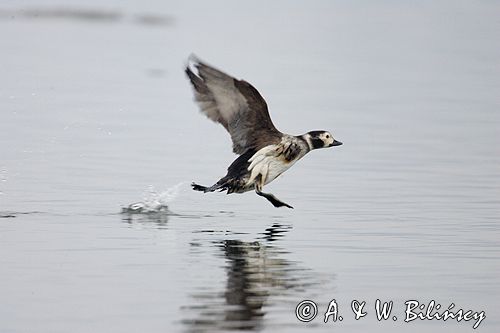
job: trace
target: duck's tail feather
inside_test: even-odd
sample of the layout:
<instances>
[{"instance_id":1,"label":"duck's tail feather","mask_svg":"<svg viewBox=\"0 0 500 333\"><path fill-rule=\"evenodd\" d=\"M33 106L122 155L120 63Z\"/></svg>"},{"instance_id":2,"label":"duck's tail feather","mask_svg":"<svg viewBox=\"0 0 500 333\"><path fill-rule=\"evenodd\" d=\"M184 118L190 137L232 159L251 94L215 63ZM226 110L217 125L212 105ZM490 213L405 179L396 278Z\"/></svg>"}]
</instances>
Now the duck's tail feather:
<instances>
[{"instance_id":1,"label":"duck's tail feather","mask_svg":"<svg viewBox=\"0 0 500 333\"><path fill-rule=\"evenodd\" d=\"M213 192L217 190L222 191L223 191L227 188L224 185L217 183L209 187L197 184L193 182L191 185L194 191L201 191L205 193L209 192Z\"/></svg>"}]
</instances>

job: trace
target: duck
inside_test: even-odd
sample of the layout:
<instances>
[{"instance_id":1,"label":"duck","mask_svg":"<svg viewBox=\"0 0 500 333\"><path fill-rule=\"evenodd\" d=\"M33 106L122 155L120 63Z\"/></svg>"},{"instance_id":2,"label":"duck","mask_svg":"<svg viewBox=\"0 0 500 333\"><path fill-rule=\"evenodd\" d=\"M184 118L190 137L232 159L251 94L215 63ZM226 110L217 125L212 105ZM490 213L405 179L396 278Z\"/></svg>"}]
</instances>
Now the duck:
<instances>
[{"instance_id":1,"label":"duck","mask_svg":"<svg viewBox=\"0 0 500 333\"><path fill-rule=\"evenodd\" d=\"M253 191L258 195L265 198L275 207L293 207L279 199L271 193L263 193L263 187L273 181L306 155L313 150L327 148L342 145L340 141L336 140L330 132L323 130L315 130L296 136L280 132L274 125L271 119L266 101L257 90L251 84L244 80L237 79L219 70L204 62L194 55L190 55L185 68L185 72L192 86L195 100L201 112L211 120L223 126L230 135L232 142L232 151L239 156L228 167L227 174L211 186L204 186L193 182L191 185L193 190L206 193L218 191L225 191L229 194Z\"/></svg>"}]
</instances>

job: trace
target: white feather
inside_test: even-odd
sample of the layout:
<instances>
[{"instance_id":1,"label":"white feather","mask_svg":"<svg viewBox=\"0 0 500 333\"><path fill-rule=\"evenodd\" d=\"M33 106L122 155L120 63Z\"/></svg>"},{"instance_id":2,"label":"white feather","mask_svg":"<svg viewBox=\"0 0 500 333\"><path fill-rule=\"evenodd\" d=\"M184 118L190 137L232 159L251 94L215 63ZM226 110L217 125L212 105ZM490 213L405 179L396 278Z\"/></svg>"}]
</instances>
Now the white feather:
<instances>
[{"instance_id":1,"label":"white feather","mask_svg":"<svg viewBox=\"0 0 500 333\"><path fill-rule=\"evenodd\" d=\"M281 144L279 145L270 145L261 149L252 156L249 160L250 164L248 170L251 172L250 177L247 183L249 185L253 183L260 174L261 177L262 185L268 184L284 172L293 165L295 161L290 162L286 162L278 156L286 149L286 145Z\"/></svg>"}]
</instances>

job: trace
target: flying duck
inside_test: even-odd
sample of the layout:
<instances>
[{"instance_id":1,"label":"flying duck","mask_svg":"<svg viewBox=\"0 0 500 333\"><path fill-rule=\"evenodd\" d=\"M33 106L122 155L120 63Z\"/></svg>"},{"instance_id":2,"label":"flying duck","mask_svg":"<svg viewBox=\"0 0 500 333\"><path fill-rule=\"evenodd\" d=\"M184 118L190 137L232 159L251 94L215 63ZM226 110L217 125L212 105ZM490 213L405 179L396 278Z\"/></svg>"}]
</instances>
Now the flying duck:
<instances>
[{"instance_id":1,"label":"flying duck","mask_svg":"<svg viewBox=\"0 0 500 333\"><path fill-rule=\"evenodd\" d=\"M204 192L225 191L229 193L241 193L253 190L259 195L267 199L276 207L293 207L279 200L272 194L262 192L263 186L271 182L292 166L296 162L312 150L341 145L342 143L334 139L331 133L321 130L311 131L305 134L297 136L282 133L276 129L271 120L265 100L255 88L246 81L236 79L210 66L192 55L189 59L185 71L193 87L195 100L203 113L210 119L221 124L230 134L233 145L233 152L240 156L227 168L227 174L213 185L208 187L194 183L190 184L194 190ZM191 68L196 69L197 75Z\"/></svg>"}]
</instances>

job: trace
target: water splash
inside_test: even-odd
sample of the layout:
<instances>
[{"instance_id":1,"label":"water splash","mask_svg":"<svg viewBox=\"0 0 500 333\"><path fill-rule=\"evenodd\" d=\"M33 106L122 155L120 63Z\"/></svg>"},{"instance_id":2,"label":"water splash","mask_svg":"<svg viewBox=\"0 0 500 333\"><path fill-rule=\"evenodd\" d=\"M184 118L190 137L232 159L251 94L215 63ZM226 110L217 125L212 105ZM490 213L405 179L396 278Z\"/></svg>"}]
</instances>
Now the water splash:
<instances>
[{"instance_id":1,"label":"water splash","mask_svg":"<svg viewBox=\"0 0 500 333\"><path fill-rule=\"evenodd\" d=\"M144 193L142 201L134 203L122 208L122 213L131 213L144 214L165 212L169 212L168 205L173 201L179 196L182 186L186 184L183 182L171 187L164 191L158 193L153 186L149 186L145 193Z\"/></svg>"}]
</instances>

